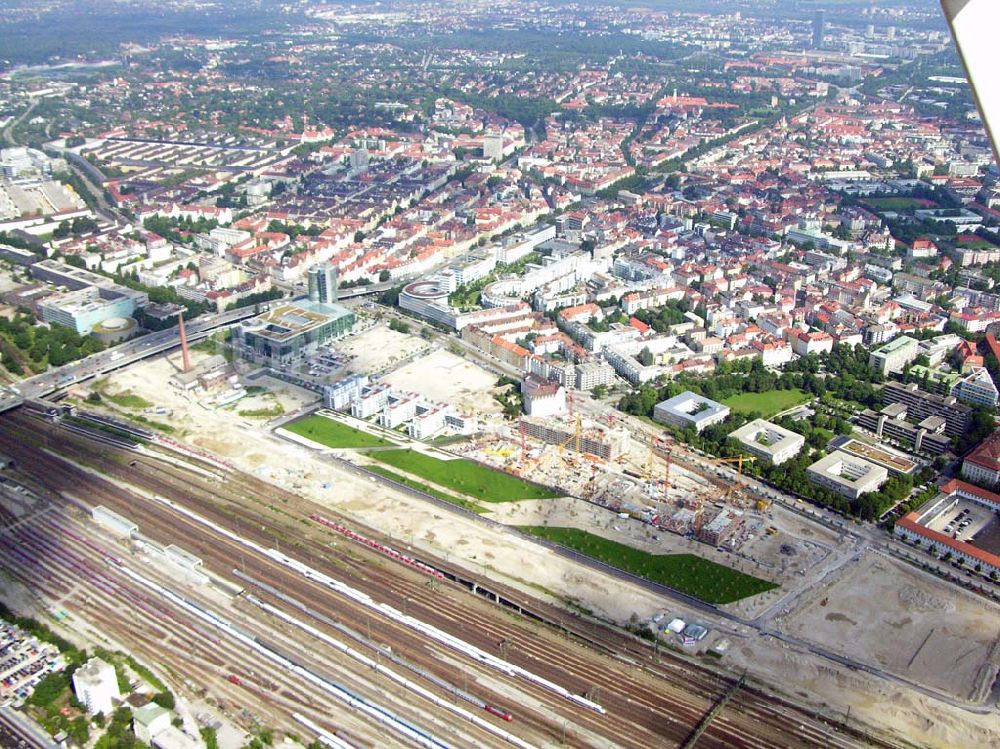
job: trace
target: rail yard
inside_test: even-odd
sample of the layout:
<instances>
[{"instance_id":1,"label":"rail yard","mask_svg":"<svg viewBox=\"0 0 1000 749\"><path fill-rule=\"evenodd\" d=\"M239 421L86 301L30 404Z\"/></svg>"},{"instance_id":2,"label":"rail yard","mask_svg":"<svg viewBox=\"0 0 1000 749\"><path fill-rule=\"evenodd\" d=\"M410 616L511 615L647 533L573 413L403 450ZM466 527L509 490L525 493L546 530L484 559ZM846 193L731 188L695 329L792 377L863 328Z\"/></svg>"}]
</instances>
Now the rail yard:
<instances>
[{"instance_id":1,"label":"rail yard","mask_svg":"<svg viewBox=\"0 0 1000 749\"><path fill-rule=\"evenodd\" d=\"M279 715L281 730L299 734L322 730L333 746L684 746L694 737L698 747L848 747L874 741L828 722L671 652L654 652L648 644L490 582L489 590L509 605L499 605L451 580L475 580L470 574L440 559L413 557L372 530L246 474L151 449L129 450L126 441L66 430L23 411L7 417L0 449L16 461L18 476L47 502L12 523L2 538L15 575L47 601L75 600L74 611L86 622L156 665L169 654L173 681L196 686L231 715ZM200 559L209 584L193 583L148 562L141 544L176 544ZM89 511L99 504L135 522L143 541L116 539L90 520ZM712 710L729 694L723 709Z\"/></svg>"}]
</instances>

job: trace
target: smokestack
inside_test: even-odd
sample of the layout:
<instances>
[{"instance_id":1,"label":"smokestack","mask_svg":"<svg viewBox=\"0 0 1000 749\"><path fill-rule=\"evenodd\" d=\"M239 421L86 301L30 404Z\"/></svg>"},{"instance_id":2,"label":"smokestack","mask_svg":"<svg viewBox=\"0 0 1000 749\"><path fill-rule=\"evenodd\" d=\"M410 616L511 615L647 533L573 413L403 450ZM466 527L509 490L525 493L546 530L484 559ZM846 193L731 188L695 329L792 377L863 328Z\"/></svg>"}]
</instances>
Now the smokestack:
<instances>
[{"instance_id":1,"label":"smokestack","mask_svg":"<svg viewBox=\"0 0 1000 749\"><path fill-rule=\"evenodd\" d=\"M179 312L179 334L183 360L183 372L188 372L190 369L190 359L184 324L183 309Z\"/></svg>"}]
</instances>

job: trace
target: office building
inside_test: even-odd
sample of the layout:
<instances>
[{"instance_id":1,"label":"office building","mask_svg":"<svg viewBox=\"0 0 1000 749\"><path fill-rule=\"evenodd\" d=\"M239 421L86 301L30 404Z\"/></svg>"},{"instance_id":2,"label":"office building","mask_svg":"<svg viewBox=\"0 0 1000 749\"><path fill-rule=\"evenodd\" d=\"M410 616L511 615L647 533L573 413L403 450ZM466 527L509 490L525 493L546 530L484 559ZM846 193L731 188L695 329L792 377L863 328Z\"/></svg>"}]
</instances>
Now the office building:
<instances>
[{"instance_id":1,"label":"office building","mask_svg":"<svg viewBox=\"0 0 1000 749\"><path fill-rule=\"evenodd\" d=\"M904 384L889 381L882 389L882 400L885 405L902 404L906 406L906 412L903 417L910 421L918 424L931 417L943 417L945 424L943 430L949 437L959 437L965 432L971 419L972 408L958 401L955 397L937 395L920 390L915 383Z\"/></svg>"},{"instance_id":2,"label":"office building","mask_svg":"<svg viewBox=\"0 0 1000 749\"><path fill-rule=\"evenodd\" d=\"M907 406L897 403L885 407L879 412L868 409L863 410L856 416L856 423L880 439L891 439L906 445L915 453L925 453L935 456L948 452L951 448L951 440L944 432L946 422L944 418L939 416L931 416L924 419L917 424L913 424L906 420Z\"/></svg>"},{"instance_id":3,"label":"office building","mask_svg":"<svg viewBox=\"0 0 1000 749\"><path fill-rule=\"evenodd\" d=\"M337 277L337 267L329 263L319 263L308 270L308 297L311 302L323 304L335 304L338 298Z\"/></svg>"},{"instance_id":4,"label":"office building","mask_svg":"<svg viewBox=\"0 0 1000 749\"><path fill-rule=\"evenodd\" d=\"M656 422L683 429L692 426L698 432L712 425L722 421L730 414L730 409L726 406L696 394L690 391L686 391L680 395L657 404L654 409L653 418Z\"/></svg>"},{"instance_id":5,"label":"office building","mask_svg":"<svg viewBox=\"0 0 1000 749\"><path fill-rule=\"evenodd\" d=\"M835 451L811 465L807 470L810 480L819 485L853 500L866 493L875 492L888 480L888 470L883 467L841 451Z\"/></svg>"},{"instance_id":6,"label":"office building","mask_svg":"<svg viewBox=\"0 0 1000 749\"><path fill-rule=\"evenodd\" d=\"M100 658L93 657L74 672L72 677L73 689L77 698L91 715L101 713L105 716L110 716L114 711L114 702L122 697L118 687L117 676L113 666Z\"/></svg>"},{"instance_id":7,"label":"office building","mask_svg":"<svg viewBox=\"0 0 1000 749\"><path fill-rule=\"evenodd\" d=\"M753 455L774 465L780 464L796 456L804 445L805 439L802 435L762 419L757 419L728 434L729 438L738 442L745 450Z\"/></svg>"},{"instance_id":8,"label":"office building","mask_svg":"<svg viewBox=\"0 0 1000 749\"><path fill-rule=\"evenodd\" d=\"M280 367L287 367L300 361L306 356L316 352L321 345L350 331L356 319L352 312L337 305L299 300L295 302L286 302L240 324L235 329L234 342L237 349L245 359Z\"/></svg>"},{"instance_id":9,"label":"office building","mask_svg":"<svg viewBox=\"0 0 1000 749\"><path fill-rule=\"evenodd\" d=\"M961 472L962 476L979 485L992 488L1000 485L1000 431L996 431L988 437L977 447L967 455L963 461Z\"/></svg>"},{"instance_id":10,"label":"office building","mask_svg":"<svg viewBox=\"0 0 1000 749\"><path fill-rule=\"evenodd\" d=\"M816 10L813 19L812 29L813 33L813 48L820 49L824 46L825 36L825 22L826 24L825 10Z\"/></svg>"},{"instance_id":11,"label":"office building","mask_svg":"<svg viewBox=\"0 0 1000 749\"><path fill-rule=\"evenodd\" d=\"M900 372L919 355L919 342L915 339L908 336L899 336L869 353L869 366L884 376L892 372Z\"/></svg>"},{"instance_id":12,"label":"office building","mask_svg":"<svg viewBox=\"0 0 1000 749\"><path fill-rule=\"evenodd\" d=\"M107 322L110 329L118 328L123 329L134 328L134 323L129 327L129 319L135 314L141 303L148 298L145 294L121 287L91 287L49 296L38 304L43 321L74 329L79 335L86 335Z\"/></svg>"}]
</instances>

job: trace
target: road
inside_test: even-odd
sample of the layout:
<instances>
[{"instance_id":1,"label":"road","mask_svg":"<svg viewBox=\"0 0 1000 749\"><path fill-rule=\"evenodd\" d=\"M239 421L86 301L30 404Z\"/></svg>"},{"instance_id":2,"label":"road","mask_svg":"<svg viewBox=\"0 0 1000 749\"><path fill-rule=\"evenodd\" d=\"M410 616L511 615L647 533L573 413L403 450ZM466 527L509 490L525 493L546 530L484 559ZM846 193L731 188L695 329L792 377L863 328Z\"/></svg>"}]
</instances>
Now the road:
<instances>
[{"instance_id":1,"label":"road","mask_svg":"<svg viewBox=\"0 0 1000 749\"><path fill-rule=\"evenodd\" d=\"M16 129L32 112L36 107L39 101L38 99L33 99L30 103L27 109L23 112L6 127L3 133L3 139L11 146L16 146L20 145L14 137L13 134Z\"/></svg>"},{"instance_id":2,"label":"road","mask_svg":"<svg viewBox=\"0 0 1000 749\"><path fill-rule=\"evenodd\" d=\"M150 333L59 368L22 381L16 386L16 390L23 399L38 399L52 394L62 388L72 384L104 375L145 358L163 353L179 346L178 328L174 328ZM213 331L255 315L254 307L247 307L216 314L207 314L186 323L186 332L189 343L194 343L207 337Z\"/></svg>"}]
</instances>

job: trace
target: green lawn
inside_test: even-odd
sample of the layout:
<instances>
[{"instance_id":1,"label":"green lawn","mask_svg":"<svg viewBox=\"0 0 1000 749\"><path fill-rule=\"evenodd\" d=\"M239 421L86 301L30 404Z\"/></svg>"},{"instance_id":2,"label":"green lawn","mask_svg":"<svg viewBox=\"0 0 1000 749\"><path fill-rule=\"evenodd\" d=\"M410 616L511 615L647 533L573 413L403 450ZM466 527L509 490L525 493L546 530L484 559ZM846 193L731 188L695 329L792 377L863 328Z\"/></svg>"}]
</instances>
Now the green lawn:
<instances>
[{"instance_id":1,"label":"green lawn","mask_svg":"<svg viewBox=\"0 0 1000 749\"><path fill-rule=\"evenodd\" d=\"M482 513L486 511L477 503L448 494L433 487L389 470L379 466L368 466L366 470L380 475L416 490L478 513Z\"/></svg>"},{"instance_id":2,"label":"green lawn","mask_svg":"<svg viewBox=\"0 0 1000 749\"><path fill-rule=\"evenodd\" d=\"M437 485L477 499L489 502L503 502L527 499L544 499L559 496L546 488L527 482L508 474L491 469L466 459L442 460L407 449L372 452L370 457L411 474L421 477Z\"/></svg>"},{"instance_id":3,"label":"green lawn","mask_svg":"<svg viewBox=\"0 0 1000 749\"><path fill-rule=\"evenodd\" d=\"M726 604L776 588L776 584L763 580L691 554L655 555L631 547L578 529L554 527L524 526L520 530L578 551L588 556L649 580L662 584L712 604Z\"/></svg>"},{"instance_id":4,"label":"green lawn","mask_svg":"<svg viewBox=\"0 0 1000 749\"><path fill-rule=\"evenodd\" d=\"M135 394L130 391L126 391L121 393L115 394L103 393L103 397L116 405L123 408L139 410L153 407L154 404Z\"/></svg>"},{"instance_id":5,"label":"green lawn","mask_svg":"<svg viewBox=\"0 0 1000 749\"><path fill-rule=\"evenodd\" d=\"M744 413L759 412L766 418L808 401L811 396L799 389L792 389L788 390L774 390L758 393L741 393L721 401L735 411Z\"/></svg>"},{"instance_id":6,"label":"green lawn","mask_svg":"<svg viewBox=\"0 0 1000 749\"><path fill-rule=\"evenodd\" d=\"M287 424L284 428L293 433L332 448L360 448L392 446L391 442L324 416L311 415Z\"/></svg>"},{"instance_id":7,"label":"green lawn","mask_svg":"<svg viewBox=\"0 0 1000 749\"><path fill-rule=\"evenodd\" d=\"M903 211L914 208L920 208L927 207L926 201L920 199L905 197L887 197L885 198L870 198L863 201L877 211L885 211L896 212Z\"/></svg>"},{"instance_id":8,"label":"green lawn","mask_svg":"<svg viewBox=\"0 0 1000 749\"><path fill-rule=\"evenodd\" d=\"M975 250L988 250L995 249L996 246L992 243L982 238L977 238L976 240L970 241L962 241L957 243L957 246L961 248Z\"/></svg>"}]
</instances>

